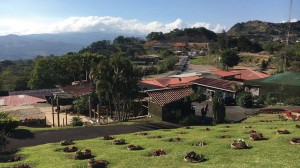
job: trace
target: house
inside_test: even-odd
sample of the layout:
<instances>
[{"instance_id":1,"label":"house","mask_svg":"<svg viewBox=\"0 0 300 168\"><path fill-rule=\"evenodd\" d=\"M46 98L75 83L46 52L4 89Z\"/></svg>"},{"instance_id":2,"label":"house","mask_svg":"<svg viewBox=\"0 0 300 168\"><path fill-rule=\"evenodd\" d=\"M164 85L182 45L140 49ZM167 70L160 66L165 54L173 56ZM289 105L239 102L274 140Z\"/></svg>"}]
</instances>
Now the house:
<instances>
[{"instance_id":1,"label":"house","mask_svg":"<svg viewBox=\"0 0 300 168\"><path fill-rule=\"evenodd\" d=\"M200 78L199 76L190 76L186 77L178 77L164 78L148 80L141 80L139 84L142 89L147 90L157 89L166 88L184 87L190 86L192 81L196 80Z\"/></svg>"},{"instance_id":2,"label":"house","mask_svg":"<svg viewBox=\"0 0 300 168\"><path fill-rule=\"evenodd\" d=\"M205 93L210 100L213 98L214 94L214 92L219 91L220 91L223 93L223 97L231 97L235 98L235 93L240 90L243 84L244 83L239 82L226 80L222 79L212 78L202 77L192 82L192 83L194 86L205 90Z\"/></svg>"},{"instance_id":3,"label":"house","mask_svg":"<svg viewBox=\"0 0 300 168\"><path fill-rule=\"evenodd\" d=\"M189 96L193 93L193 89L185 87L187 88L167 88L151 90L146 91L149 97L148 107L149 113L150 116L154 118L164 121L175 122L188 115L192 115L194 112L191 108L191 101L186 100L185 98Z\"/></svg>"},{"instance_id":4,"label":"house","mask_svg":"<svg viewBox=\"0 0 300 168\"><path fill-rule=\"evenodd\" d=\"M300 97L300 73L298 72L283 72L285 73L281 73L265 78L254 80L245 81L244 83L245 87L245 90L250 92L254 95L266 95L269 93L274 93L276 97L282 100L286 98L296 97Z\"/></svg>"},{"instance_id":5,"label":"house","mask_svg":"<svg viewBox=\"0 0 300 168\"><path fill-rule=\"evenodd\" d=\"M234 79L240 81L244 81L260 79L264 78L269 77L269 75L261 72L256 71L249 69L239 69L235 70L231 70L230 72L236 73L236 76L235 74Z\"/></svg>"}]
</instances>

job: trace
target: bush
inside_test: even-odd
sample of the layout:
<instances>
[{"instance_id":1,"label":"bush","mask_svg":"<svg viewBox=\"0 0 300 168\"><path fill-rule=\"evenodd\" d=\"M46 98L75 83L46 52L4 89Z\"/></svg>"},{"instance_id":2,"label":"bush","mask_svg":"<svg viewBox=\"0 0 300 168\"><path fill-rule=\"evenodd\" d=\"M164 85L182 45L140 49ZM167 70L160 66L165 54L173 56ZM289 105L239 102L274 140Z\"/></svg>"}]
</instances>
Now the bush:
<instances>
[{"instance_id":1,"label":"bush","mask_svg":"<svg viewBox=\"0 0 300 168\"><path fill-rule=\"evenodd\" d=\"M237 104L242 107L247 108L251 108L253 104L252 99L251 93L246 92L242 92L238 94L237 95Z\"/></svg>"},{"instance_id":2,"label":"bush","mask_svg":"<svg viewBox=\"0 0 300 168\"><path fill-rule=\"evenodd\" d=\"M184 126L197 125L201 125L201 117L192 115L185 117L181 120L180 119L179 124Z\"/></svg>"},{"instance_id":3,"label":"bush","mask_svg":"<svg viewBox=\"0 0 300 168\"><path fill-rule=\"evenodd\" d=\"M6 135L2 132L0 132L0 151L2 151L6 146L9 142L7 139Z\"/></svg>"},{"instance_id":4,"label":"bush","mask_svg":"<svg viewBox=\"0 0 300 168\"><path fill-rule=\"evenodd\" d=\"M278 101L277 97L276 99L276 94L272 92L271 92L267 94L266 97L266 101L267 105L273 105L277 103Z\"/></svg>"},{"instance_id":5,"label":"bush","mask_svg":"<svg viewBox=\"0 0 300 168\"><path fill-rule=\"evenodd\" d=\"M290 97L292 98L288 98L285 100L285 104L291 105L295 105L299 106L300 104L300 97Z\"/></svg>"},{"instance_id":6,"label":"bush","mask_svg":"<svg viewBox=\"0 0 300 168\"><path fill-rule=\"evenodd\" d=\"M81 118L79 117L73 117L71 121L73 127L74 126L83 126L83 123Z\"/></svg>"},{"instance_id":7,"label":"bush","mask_svg":"<svg viewBox=\"0 0 300 168\"><path fill-rule=\"evenodd\" d=\"M19 119L18 119L14 117L9 117L6 113L2 112L0 112L0 131L3 131L4 133L8 133L12 131L13 130L18 127L20 122Z\"/></svg>"},{"instance_id":8,"label":"bush","mask_svg":"<svg viewBox=\"0 0 300 168\"><path fill-rule=\"evenodd\" d=\"M254 96L253 99L253 105L256 107L264 107L266 104L266 96L265 95L261 95L259 96Z\"/></svg>"}]
</instances>

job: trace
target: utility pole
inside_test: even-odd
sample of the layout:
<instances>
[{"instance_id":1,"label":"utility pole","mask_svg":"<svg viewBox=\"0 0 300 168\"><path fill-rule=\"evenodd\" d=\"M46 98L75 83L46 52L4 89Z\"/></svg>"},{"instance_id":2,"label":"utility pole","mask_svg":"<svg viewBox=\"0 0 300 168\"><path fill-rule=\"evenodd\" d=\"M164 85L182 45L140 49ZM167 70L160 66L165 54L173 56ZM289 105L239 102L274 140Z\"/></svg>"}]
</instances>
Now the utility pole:
<instances>
[{"instance_id":1,"label":"utility pole","mask_svg":"<svg viewBox=\"0 0 300 168\"><path fill-rule=\"evenodd\" d=\"M292 6L293 0L290 0L289 11L289 17L287 22L288 26L286 40L286 47L288 47L289 43L290 29L291 15L292 10ZM287 57L285 54L284 59L283 71L286 71L287 58L285 57Z\"/></svg>"}]
</instances>

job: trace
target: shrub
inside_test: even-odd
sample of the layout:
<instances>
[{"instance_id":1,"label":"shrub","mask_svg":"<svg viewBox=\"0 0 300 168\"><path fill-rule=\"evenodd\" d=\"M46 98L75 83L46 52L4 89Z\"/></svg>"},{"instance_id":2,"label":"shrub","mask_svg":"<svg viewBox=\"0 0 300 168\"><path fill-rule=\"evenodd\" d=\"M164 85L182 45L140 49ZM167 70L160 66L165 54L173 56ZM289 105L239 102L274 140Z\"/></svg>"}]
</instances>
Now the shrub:
<instances>
[{"instance_id":1,"label":"shrub","mask_svg":"<svg viewBox=\"0 0 300 168\"><path fill-rule=\"evenodd\" d=\"M186 117L185 117L179 121L179 124L182 125L186 126L195 125L200 125L201 123L201 118L198 116L191 115Z\"/></svg>"},{"instance_id":2,"label":"shrub","mask_svg":"<svg viewBox=\"0 0 300 168\"><path fill-rule=\"evenodd\" d=\"M74 126L83 126L83 123L81 118L79 117L73 117L71 121L73 127Z\"/></svg>"},{"instance_id":3,"label":"shrub","mask_svg":"<svg viewBox=\"0 0 300 168\"><path fill-rule=\"evenodd\" d=\"M256 107L262 107L266 106L266 96L265 95L262 95L258 96L253 96L253 105Z\"/></svg>"},{"instance_id":4,"label":"shrub","mask_svg":"<svg viewBox=\"0 0 300 168\"><path fill-rule=\"evenodd\" d=\"M242 107L249 108L251 108L253 103L252 101L252 97L250 93L246 92L242 92L238 94L237 95L237 104Z\"/></svg>"},{"instance_id":5,"label":"shrub","mask_svg":"<svg viewBox=\"0 0 300 168\"><path fill-rule=\"evenodd\" d=\"M18 119L14 117L9 117L6 113L2 112L0 112L0 130L3 131L5 132L3 133L8 133L12 131L13 130L18 127L20 122L19 119Z\"/></svg>"},{"instance_id":6,"label":"shrub","mask_svg":"<svg viewBox=\"0 0 300 168\"><path fill-rule=\"evenodd\" d=\"M2 151L6 146L9 142L7 139L6 135L2 132L0 132L0 151Z\"/></svg>"},{"instance_id":7,"label":"shrub","mask_svg":"<svg viewBox=\"0 0 300 168\"><path fill-rule=\"evenodd\" d=\"M285 100L285 104L291 105L295 105L299 106L300 104L300 97L290 97L292 98L288 98Z\"/></svg>"},{"instance_id":8,"label":"shrub","mask_svg":"<svg viewBox=\"0 0 300 168\"><path fill-rule=\"evenodd\" d=\"M266 101L267 105L273 105L277 103L278 101L277 97L276 99L276 94L272 92L271 92L267 94L266 97Z\"/></svg>"}]
</instances>

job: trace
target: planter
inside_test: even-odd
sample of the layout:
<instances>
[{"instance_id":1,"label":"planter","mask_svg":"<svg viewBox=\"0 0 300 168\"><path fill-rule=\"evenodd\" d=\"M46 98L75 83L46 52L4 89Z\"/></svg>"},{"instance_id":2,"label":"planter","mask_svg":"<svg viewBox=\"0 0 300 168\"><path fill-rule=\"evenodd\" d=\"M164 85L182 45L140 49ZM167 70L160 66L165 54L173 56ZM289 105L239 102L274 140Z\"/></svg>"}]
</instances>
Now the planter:
<instances>
[{"instance_id":1,"label":"planter","mask_svg":"<svg viewBox=\"0 0 300 168\"><path fill-rule=\"evenodd\" d=\"M108 164L108 162L104 160L100 160L90 159L90 161L88 163L88 168L106 168Z\"/></svg>"},{"instance_id":2,"label":"planter","mask_svg":"<svg viewBox=\"0 0 300 168\"><path fill-rule=\"evenodd\" d=\"M262 133L251 133L249 137L250 137L250 140L257 141L264 140L268 139L264 137Z\"/></svg>"},{"instance_id":3,"label":"planter","mask_svg":"<svg viewBox=\"0 0 300 168\"><path fill-rule=\"evenodd\" d=\"M202 162L206 160L204 157L204 155L198 154L193 151L189 152L188 152L184 158L185 161L195 163Z\"/></svg>"},{"instance_id":4,"label":"planter","mask_svg":"<svg viewBox=\"0 0 300 168\"><path fill-rule=\"evenodd\" d=\"M295 144L300 145L300 138L298 137L296 138L292 138L290 141L291 144Z\"/></svg>"},{"instance_id":5,"label":"planter","mask_svg":"<svg viewBox=\"0 0 300 168\"><path fill-rule=\"evenodd\" d=\"M109 135L105 135L104 137L103 135L103 140L113 140L114 138L113 137Z\"/></svg>"},{"instance_id":6,"label":"planter","mask_svg":"<svg viewBox=\"0 0 300 168\"><path fill-rule=\"evenodd\" d=\"M161 149L154 151L152 154L152 156L161 156L166 155L166 152L162 149Z\"/></svg>"},{"instance_id":7,"label":"planter","mask_svg":"<svg viewBox=\"0 0 300 168\"><path fill-rule=\"evenodd\" d=\"M115 140L114 139L113 144L117 145L121 145L126 144L125 139L118 139L120 140Z\"/></svg>"},{"instance_id":8,"label":"planter","mask_svg":"<svg viewBox=\"0 0 300 168\"><path fill-rule=\"evenodd\" d=\"M277 130L277 133L280 134L289 134L291 133L287 130Z\"/></svg>"},{"instance_id":9,"label":"planter","mask_svg":"<svg viewBox=\"0 0 300 168\"><path fill-rule=\"evenodd\" d=\"M62 146L73 145L74 144L73 140L62 140L60 143Z\"/></svg>"},{"instance_id":10,"label":"planter","mask_svg":"<svg viewBox=\"0 0 300 168\"><path fill-rule=\"evenodd\" d=\"M234 149L248 149L251 147L247 145L244 140L240 139L237 139L239 140L235 140L231 145L231 148Z\"/></svg>"},{"instance_id":11,"label":"planter","mask_svg":"<svg viewBox=\"0 0 300 168\"><path fill-rule=\"evenodd\" d=\"M87 149L83 152L79 151L77 151L75 155L75 159L79 160L88 159L92 158L91 151L92 150Z\"/></svg>"},{"instance_id":12,"label":"planter","mask_svg":"<svg viewBox=\"0 0 300 168\"><path fill-rule=\"evenodd\" d=\"M127 148L129 150L142 150L143 148L142 147L138 145L136 146L132 144L130 145L128 145Z\"/></svg>"},{"instance_id":13,"label":"planter","mask_svg":"<svg viewBox=\"0 0 300 168\"><path fill-rule=\"evenodd\" d=\"M71 147L67 147L63 148L63 151L66 152L75 152L79 149L77 147L73 146Z\"/></svg>"}]
</instances>

